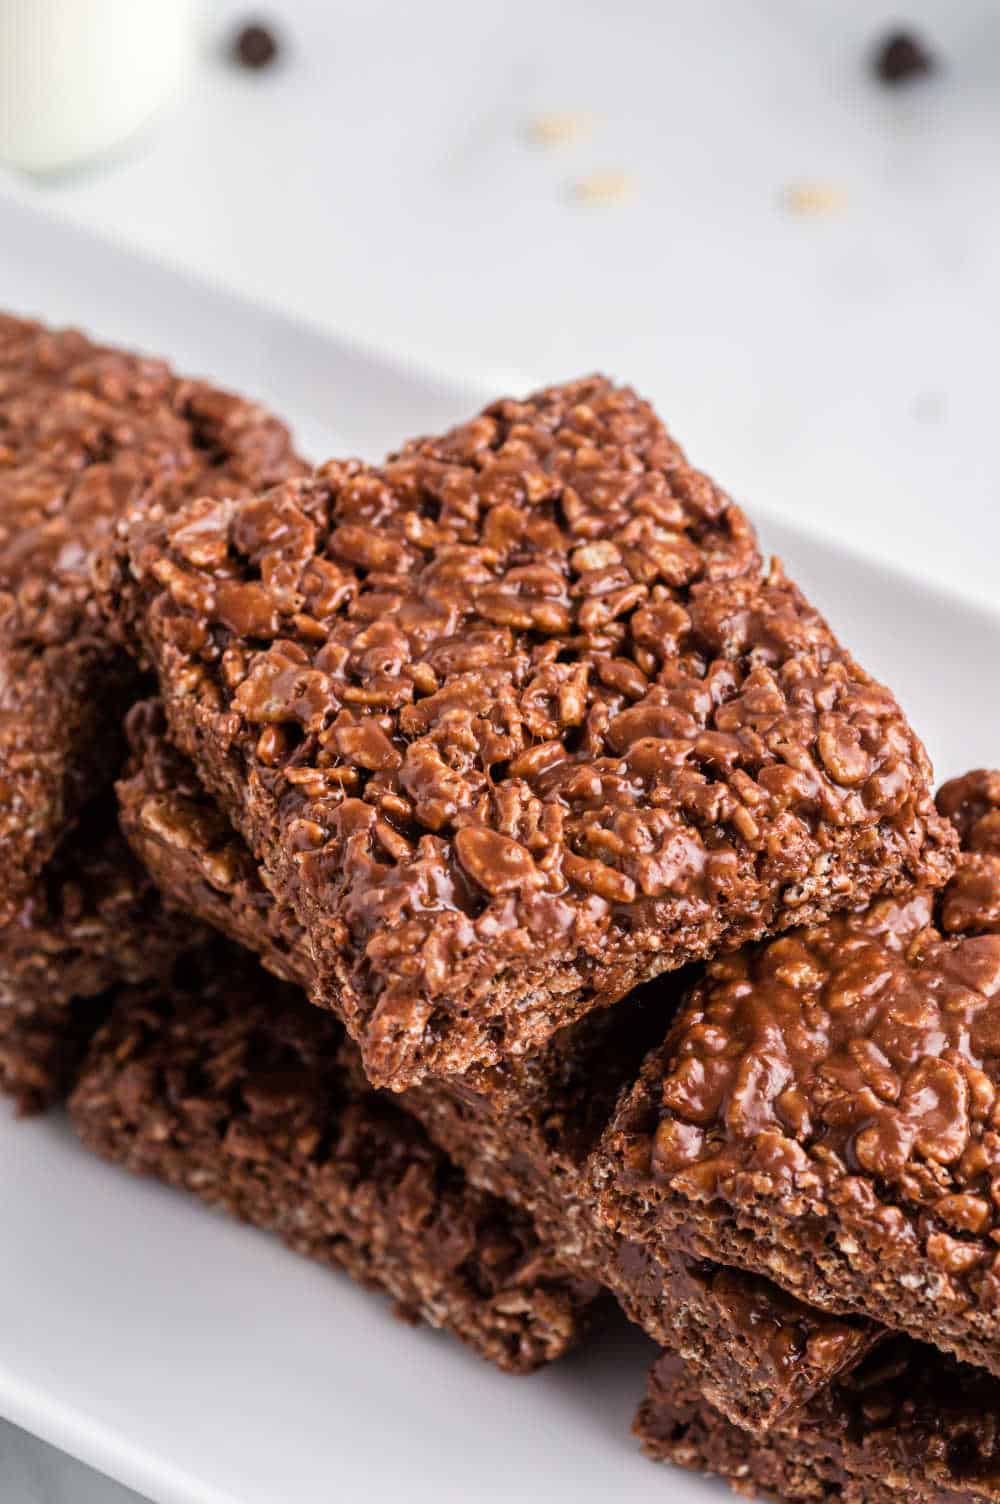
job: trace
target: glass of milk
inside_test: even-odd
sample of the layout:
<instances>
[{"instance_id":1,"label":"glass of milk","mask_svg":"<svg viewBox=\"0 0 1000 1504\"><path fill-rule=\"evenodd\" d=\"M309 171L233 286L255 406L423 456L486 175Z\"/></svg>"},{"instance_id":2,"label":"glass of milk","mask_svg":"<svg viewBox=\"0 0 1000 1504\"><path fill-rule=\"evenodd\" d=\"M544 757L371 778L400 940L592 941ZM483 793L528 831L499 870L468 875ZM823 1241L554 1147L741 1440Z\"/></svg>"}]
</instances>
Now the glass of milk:
<instances>
[{"instance_id":1,"label":"glass of milk","mask_svg":"<svg viewBox=\"0 0 1000 1504\"><path fill-rule=\"evenodd\" d=\"M65 169L110 151L142 127L173 94L193 58L198 32L199 0L0 0L0 161L35 173Z\"/></svg>"}]
</instances>

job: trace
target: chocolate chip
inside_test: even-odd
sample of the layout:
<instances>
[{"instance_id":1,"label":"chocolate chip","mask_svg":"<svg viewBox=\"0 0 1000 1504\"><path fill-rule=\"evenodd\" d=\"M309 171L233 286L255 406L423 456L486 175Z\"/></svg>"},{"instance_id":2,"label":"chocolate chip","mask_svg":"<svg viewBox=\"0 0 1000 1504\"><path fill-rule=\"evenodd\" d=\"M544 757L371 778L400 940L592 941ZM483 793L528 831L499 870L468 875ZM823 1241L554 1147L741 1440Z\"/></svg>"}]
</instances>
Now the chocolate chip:
<instances>
[{"instance_id":1,"label":"chocolate chip","mask_svg":"<svg viewBox=\"0 0 1000 1504\"><path fill-rule=\"evenodd\" d=\"M907 82L915 78L935 71L937 64L934 57L919 39L910 33L900 31L890 34L877 49L874 60L875 73L882 82L891 85Z\"/></svg>"},{"instance_id":2,"label":"chocolate chip","mask_svg":"<svg viewBox=\"0 0 1000 1504\"><path fill-rule=\"evenodd\" d=\"M273 31L262 23L245 24L236 34L231 49L232 58L241 65L251 69L262 69L272 64L278 56L280 50L279 43Z\"/></svg>"}]
</instances>

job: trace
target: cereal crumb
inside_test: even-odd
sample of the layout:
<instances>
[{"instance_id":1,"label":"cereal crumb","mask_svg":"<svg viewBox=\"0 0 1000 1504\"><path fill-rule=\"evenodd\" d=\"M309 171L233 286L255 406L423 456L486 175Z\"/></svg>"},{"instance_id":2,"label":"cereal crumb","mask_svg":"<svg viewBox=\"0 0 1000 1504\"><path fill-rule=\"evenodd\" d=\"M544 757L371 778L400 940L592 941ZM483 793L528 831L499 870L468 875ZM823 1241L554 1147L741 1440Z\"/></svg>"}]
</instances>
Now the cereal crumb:
<instances>
[{"instance_id":1,"label":"cereal crumb","mask_svg":"<svg viewBox=\"0 0 1000 1504\"><path fill-rule=\"evenodd\" d=\"M590 134L593 124L593 118L588 113L573 111L543 113L535 116L527 123L526 136L532 144L549 148L569 144Z\"/></svg>"},{"instance_id":2,"label":"cereal crumb","mask_svg":"<svg viewBox=\"0 0 1000 1504\"><path fill-rule=\"evenodd\" d=\"M946 415L947 410L945 397L940 393L928 391L917 395L913 400L911 407L912 416L918 421L931 423L941 421Z\"/></svg>"},{"instance_id":3,"label":"cereal crumb","mask_svg":"<svg viewBox=\"0 0 1000 1504\"><path fill-rule=\"evenodd\" d=\"M575 181L572 187L572 196L579 202L595 204L609 204L624 201L632 197L635 191L635 181L628 173L621 171L604 171L594 173Z\"/></svg>"},{"instance_id":4,"label":"cereal crumb","mask_svg":"<svg viewBox=\"0 0 1000 1504\"><path fill-rule=\"evenodd\" d=\"M785 189L783 196L784 207L794 214L802 216L819 216L833 214L843 210L847 201L845 191L835 184L819 182L803 182L791 185Z\"/></svg>"}]
</instances>

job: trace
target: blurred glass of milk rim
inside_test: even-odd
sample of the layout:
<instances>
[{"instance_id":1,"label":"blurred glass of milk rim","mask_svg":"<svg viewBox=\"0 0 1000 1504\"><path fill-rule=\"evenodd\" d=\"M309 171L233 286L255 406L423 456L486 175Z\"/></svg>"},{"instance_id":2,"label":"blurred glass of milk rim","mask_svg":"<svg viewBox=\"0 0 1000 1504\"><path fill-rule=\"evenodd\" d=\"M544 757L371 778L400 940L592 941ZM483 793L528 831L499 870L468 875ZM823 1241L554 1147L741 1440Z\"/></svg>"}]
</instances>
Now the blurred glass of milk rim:
<instances>
[{"instance_id":1,"label":"blurred glass of milk rim","mask_svg":"<svg viewBox=\"0 0 1000 1504\"><path fill-rule=\"evenodd\" d=\"M198 38L199 0L0 0L0 161L33 172L58 171L100 156L119 145L148 122L171 96L187 72Z\"/></svg>"}]
</instances>

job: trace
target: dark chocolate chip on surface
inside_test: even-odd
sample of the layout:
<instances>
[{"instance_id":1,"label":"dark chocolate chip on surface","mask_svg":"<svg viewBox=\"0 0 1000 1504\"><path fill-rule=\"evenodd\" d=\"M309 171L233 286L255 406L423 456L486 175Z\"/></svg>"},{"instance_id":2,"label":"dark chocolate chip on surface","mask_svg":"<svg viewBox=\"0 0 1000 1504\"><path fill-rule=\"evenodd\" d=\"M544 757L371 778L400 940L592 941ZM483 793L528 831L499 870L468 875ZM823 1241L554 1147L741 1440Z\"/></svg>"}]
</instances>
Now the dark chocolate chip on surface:
<instances>
[{"instance_id":1,"label":"dark chocolate chip on surface","mask_svg":"<svg viewBox=\"0 0 1000 1504\"><path fill-rule=\"evenodd\" d=\"M936 70L938 63L919 38L908 32L898 31L889 34L877 48L874 59L874 69L877 76L882 82L892 85L903 83Z\"/></svg>"},{"instance_id":2,"label":"dark chocolate chip on surface","mask_svg":"<svg viewBox=\"0 0 1000 1504\"><path fill-rule=\"evenodd\" d=\"M278 39L271 28L259 23L245 24L235 35L231 50L233 59L246 68L261 69L270 65L277 59L280 49Z\"/></svg>"}]
</instances>

